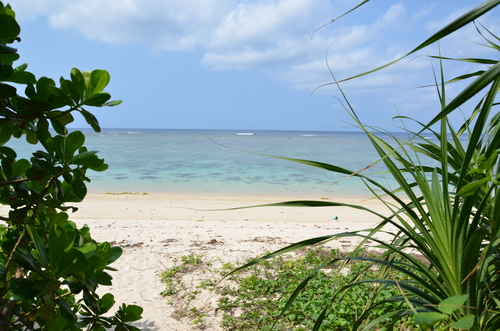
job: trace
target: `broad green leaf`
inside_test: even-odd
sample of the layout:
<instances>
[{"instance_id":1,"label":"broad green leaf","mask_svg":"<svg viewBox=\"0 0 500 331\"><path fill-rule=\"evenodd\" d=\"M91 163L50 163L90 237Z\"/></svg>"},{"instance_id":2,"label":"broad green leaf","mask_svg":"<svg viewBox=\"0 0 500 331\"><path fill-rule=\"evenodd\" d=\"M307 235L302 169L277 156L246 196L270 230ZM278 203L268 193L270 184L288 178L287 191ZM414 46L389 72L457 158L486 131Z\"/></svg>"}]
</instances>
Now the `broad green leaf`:
<instances>
[{"instance_id":1,"label":"broad green leaf","mask_svg":"<svg viewBox=\"0 0 500 331\"><path fill-rule=\"evenodd\" d=\"M107 273L103 271L98 273L95 276L96 282L101 285L110 286L112 285L112 277Z\"/></svg>"},{"instance_id":2,"label":"broad green leaf","mask_svg":"<svg viewBox=\"0 0 500 331\"><path fill-rule=\"evenodd\" d=\"M475 318L475 316L473 315L469 315L462 318L457 321L450 323L450 325L449 326L456 329L464 330L468 330L472 328L474 324Z\"/></svg>"},{"instance_id":3,"label":"broad green leaf","mask_svg":"<svg viewBox=\"0 0 500 331\"><path fill-rule=\"evenodd\" d=\"M93 88L92 93L101 93L108 84L110 80L110 74L105 70L93 70L91 74L91 80Z\"/></svg>"},{"instance_id":4,"label":"broad green leaf","mask_svg":"<svg viewBox=\"0 0 500 331\"><path fill-rule=\"evenodd\" d=\"M65 105L72 106L74 105L74 103L71 99L62 89L55 86L49 85L47 85L47 88L48 92L55 96L59 98L59 100L63 102Z\"/></svg>"},{"instance_id":5,"label":"broad green leaf","mask_svg":"<svg viewBox=\"0 0 500 331\"><path fill-rule=\"evenodd\" d=\"M86 259L90 258L93 254L94 255L97 249L97 245L95 243L91 242L86 242L88 243L85 243L81 246L78 247L78 251L79 249L84 255Z\"/></svg>"},{"instance_id":6,"label":"broad green leaf","mask_svg":"<svg viewBox=\"0 0 500 331\"><path fill-rule=\"evenodd\" d=\"M71 123L75 120L70 112L64 112L56 110L49 112L48 116L52 123L52 125L54 121L58 123L61 126L65 126L70 123ZM63 133L57 133L65 135L66 131L64 129Z\"/></svg>"},{"instance_id":7,"label":"broad green leaf","mask_svg":"<svg viewBox=\"0 0 500 331\"><path fill-rule=\"evenodd\" d=\"M4 43L15 38L19 35L20 31L20 27L16 21L12 16L5 14L0 14L0 40L3 44Z\"/></svg>"},{"instance_id":8,"label":"broad green leaf","mask_svg":"<svg viewBox=\"0 0 500 331\"><path fill-rule=\"evenodd\" d=\"M59 298L58 301L59 304L61 309L60 308L60 312L64 319L68 320L69 321L74 321L76 320L76 316L69 305L68 304L65 300L64 298Z\"/></svg>"},{"instance_id":9,"label":"broad green leaf","mask_svg":"<svg viewBox=\"0 0 500 331\"><path fill-rule=\"evenodd\" d=\"M52 218L52 222L53 222L59 226L62 226L69 222L68 221L69 217L67 213L63 212L60 212Z\"/></svg>"},{"instance_id":10,"label":"broad green leaf","mask_svg":"<svg viewBox=\"0 0 500 331\"><path fill-rule=\"evenodd\" d=\"M23 64L23 65L16 67L13 71L12 75L9 77L8 81L20 84L29 84L27 83L35 84L37 81L35 75L29 72L25 71L27 67L27 64Z\"/></svg>"},{"instance_id":11,"label":"broad green leaf","mask_svg":"<svg viewBox=\"0 0 500 331\"><path fill-rule=\"evenodd\" d=\"M101 166L97 167L93 167L91 168L94 172L95 171L99 172L107 170L109 167L109 165L105 163L104 162Z\"/></svg>"},{"instance_id":12,"label":"broad green leaf","mask_svg":"<svg viewBox=\"0 0 500 331\"><path fill-rule=\"evenodd\" d=\"M85 92L84 97L88 97L89 96L93 93L94 89L94 87L92 84L91 76L91 72L87 70L86 70L82 72L82 75L84 79L85 85Z\"/></svg>"},{"instance_id":13,"label":"broad green leaf","mask_svg":"<svg viewBox=\"0 0 500 331\"><path fill-rule=\"evenodd\" d=\"M16 251L13 255L16 262L23 268L27 270L31 270L38 273L43 276L44 276L44 272L40 269L37 263L30 255Z\"/></svg>"},{"instance_id":14,"label":"broad green leaf","mask_svg":"<svg viewBox=\"0 0 500 331\"><path fill-rule=\"evenodd\" d=\"M87 188L85 184L82 180L74 178L76 179L73 180L72 187L73 189L75 194L79 199L83 199L86 196L87 192Z\"/></svg>"},{"instance_id":15,"label":"broad green leaf","mask_svg":"<svg viewBox=\"0 0 500 331\"><path fill-rule=\"evenodd\" d=\"M29 72L24 71L20 72L16 72L14 69L14 71L7 81L19 84L35 83L37 81L35 75Z\"/></svg>"},{"instance_id":16,"label":"broad green leaf","mask_svg":"<svg viewBox=\"0 0 500 331\"><path fill-rule=\"evenodd\" d=\"M13 301L19 302L20 301L25 301L30 299L36 296L40 292L33 286L33 282L27 279L21 278L15 278L10 281L10 285L6 295L7 299Z\"/></svg>"},{"instance_id":17,"label":"broad green leaf","mask_svg":"<svg viewBox=\"0 0 500 331\"><path fill-rule=\"evenodd\" d=\"M27 129L25 130L26 136L26 141L31 144L34 145L38 143L38 137L35 131L31 130L32 129Z\"/></svg>"},{"instance_id":18,"label":"broad green leaf","mask_svg":"<svg viewBox=\"0 0 500 331\"><path fill-rule=\"evenodd\" d=\"M67 133L67 131L66 127L62 124L61 124L57 118L51 118L50 121L53 128L56 132L57 133L63 135Z\"/></svg>"},{"instance_id":19,"label":"broad green leaf","mask_svg":"<svg viewBox=\"0 0 500 331\"><path fill-rule=\"evenodd\" d=\"M418 313L415 315L414 322L417 325L422 325L430 326L435 324L448 318L448 315L436 312L421 312L423 313Z\"/></svg>"},{"instance_id":20,"label":"broad green leaf","mask_svg":"<svg viewBox=\"0 0 500 331\"><path fill-rule=\"evenodd\" d=\"M7 158L14 159L18 156L17 155L14 150L8 147L4 146L0 146L0 155L5 155Z\"/></svg>"},{"instance_id":21,"label":"broad green leaf","mask_svg":"<svg viewBox=\"0 0 500 331\"><path fill-rule=\"evenodd\" d=\"M28 64L27 63L23 63L25 64L22 64L17 67L16 67L15 71L24 71L28 68Z\"/></svg>"},{"instance_id":22,"label":"broad green leaf","mask_svg":"<svg viewBox=\"0 0 500 331\"><path fill-rule=\"evenodd\" d=\"M70 96L72 100L73 100L75 104L78 104L80 100L80 96L78 91L71 80L67 80L61 77L60 80L60 87L66 95Z\"/></svg>"},{"instance_id":23,"label":"broad green leaf","mask_svg":"<svg viewBox=\"0 0 500 331\"><path fill-rule=\"evenodd\" d=\"M83 200L77 196L76 196L72 183L69 183L65 181L62 183L62 187L64 195L64 202L80 202ZM71 207L74 208L76 207Z\"/></svg>"},{"instance_id":24,"label":"broad green leaf","mask_svg":"<svg viewBox=\"0 0 500 331\"><path fill-rule=\"evenodd\" d=\"M87 99L83 100L83 104L85 105L92 106L100 107L104 105L111 97L110 94L106 93L92 93Z\"/></svg>"},{"instance_id":25,"label":"broad green leaf","mask_svg":"<svg viewBox=\"0 0 500 331\"><path fill-rule=\"evenodd\" d=\"M122 103L122 100L113 100L115 101L110 101L105 103L103 106L106 106L111 107L116 106Z\"/></svg>"},{"instance_id":26,"label":"broad green leaf","mask_svg":"<svg viewBox=\"0 0 500 331\"><path fill-rule=\"evenodd\" d=\"M0 62L8 65L12 65L13 63L14 62L20 58L19 54L0 54Z\"/></svg>"},{"instance_id":27,"label":"broad green leaf","mask_svg":"<svg viewBox=\"0 0 500 331\"><path fill-rule=\"evenodd\" d=\"M76 68L73 68L70 73L71 81L73 82L74 86L75 89L78 94L78 99L81 100L84 98L85 90L85 80L81 72L81 71Z\"/></svg>"},{"instance_id":28,"label":"broad green leaf","mask_svg":"<svg viewBox=\"0 0 500 331\"><path fill-rule=\"evenodd\" d=\"M71 163L73 164L82 165L86 165L87 162L91 162L98 158L96 154L97 154L97 151L85 151L87 152L80 153L76 155L71 159Z\"/></svg>"},{"instance_id":29,"label":"broad green leaf","mask_svg":"<svg viewBox=\"0 0 500 331\"><path fill-rule=\"evenodd\" d=\"M101 127L100 129L99 123L96 117L91 113L83 109L81 109L80 112L85 119L88 124L93 128L95 132L101 132Z\"/></svg>"},{"instance_id":30,"label":"broad green leaf","mask_svg":"<svg viewBox=\"0 0 500 331\"><path fill-rule=\"evenodd\" d=\"M14 12L9 4L5 6L4 11L3 13L11 16L14 18L16 17L16 16L15 12Z\"/></svg>"},{"instance_id":31,"label":"broad green leaf","mask_svg":"<svg viewBox=\"0 0 500 331\"><path fill-rule=\"evenodd\" d=\"M48 243L48 256L50 261L50 265L56 270L59 269L59 262L64 252L67 248L68 244L68 239L66 234L64 230L56 224L52 222L50 226L49 238Z\"/></svg>"},{"instance_id":32,"label":"broad green leaf","mask_svg":"<svg viewBox=\"0 0 500 331\"><path fill-rule=\"evenodd\" d=\"M48 138L46 141L44 146L49 153L50 153L50 157L46 157L46 153L42 151L38 151L37 153L40 157L44 157L45 155L45 158L55 160L62 159L62 150L61 146L62 135L56 135L56 136Z\"/></svg>"},{"instance_id":33,"label":"broad green leaf","mask_svg":"<svg viewBox=\"0 0 500 331\"><path fill-rule=\"evenodd\" d=\"M15 96L17 92L16 88L10 85L0 83L0 97L2 97L6 98ZM0 79L1 81L1 77Z\"/></svg>"},{"instance_id":34,"label":"broad green leaf","mask_svg":"<svg viewBox=\"0 0 500 331\"><path fill-rule=\"evenodd\" d=\"M87 260L89 264L89 268L86 271L86 275L85 273L86 278L90 279L94 279L96 275L106 268L106 263L102 260L98 254L99 254L98 250L94 255L90 256Z\"/></svg>"},{"instance_id":35,"label":"broad green leaf","mask_svg":"<svg viewBox=\"0 0 500 331\"><path fill-rule=\"evenodd\" d=\"M12 75L14 71L12 67L12 66L4 64L5 65L0 66L0 80L3 81L8 81L8 80Z\"/></svg>"},{"instance_id":36,"label":"broad green leaf","mask_svg":"<svg viewBox=\"0 0 500 331\"><path fill-rule=\"evenodd\" d=\"M0 123L0 146L4 145L6 143L10 140L12 132L9 124L7 123Z\"/></svg>"},{"instance_id":37,"label":"broad green leaf","mask_svg":"<svg viewBox=\"0 0 500 331\"><path fill-rule=\"evenodd\" d=\"M102 252L99 254L101 258L106 264L110 264L117 260L122 254L123 252L121 248L117 246L113 246L112 248L108 242L104 242L104 243L99 244L99 250Z\"/></svg>"},{"instance_id":38,"label":"broad green leaf","mask_svg":"<svg viewBox=\"0 0 500 331\"><path fill-rule=\"evenodd\" d=\"M61 302L61 300L65 300L61 298L58 303L61 305L61 314L59 315L54 319L52 321L50 324L48 331L64 331L68 330L67 322L65 318L62 316L66 316L65 315L62 311L66 309L65 308Z\"/></svg>"},{"instance_id":39,"label":"broad green leaf","mask_svg":"<svg viewBox=\"0 0 500 331\"><path fill-rule=\"evenodd\" d=\"M106 293L98 300L98 304L101 315L106 313L112 308L115 303L114 297L112 294L108 293Z\"/></svg>"},{"instance_id":40,"label":"broad green leaf","mask_svg":"<svg viewBox=\"0 0 500 331\"><path fill-rule=\"evenodd\" d=\"M99 311L97 303L98 297L97 295L94 296L88 289L84 289L83 292L83 299L85 303L88 307L83 306L84 309L90 313L90 312L94 314L94 315L98 315ZM85 315L88 316L92 316L90 315Z\"/></svg>"},{"instance_id":41,"label":"broad green leaf","mask_svg":"<svg viewBox=\"0 0 500 331\"><path fill-rule=\"evenodd\" d=\"M122 323L133 322L138 320L142 318L143 308L139 306L135 305L130 305L122 304L115 315Z\"/></svg>"},{"instance_id":42,"label":"broad green leaf","mask_svg":"<svg viewBox=\"0 0 500 331\"><path fill-rule=\"evenodd\" d=\"M38 139L43 146L45 146L45 142L51 137L49 129L49 125L48 121L44 118L40 118L37 124L36 132L37 136Z\"/></svg>"},{"instance_id":43,"label":"broad green leaf","mask_svg":"<svg viewBox=\"0 0 500 331\"><path fill-rule=\"evenodd\" d=\"M17 53L17 49L12 47L7 46L3 44L0 44L0 54L15 54Z\"/></svg>"},{"instance_id":44,"label":"broad green leaf","mask_svg":"<svg viewBox=\"0 0 500 331\"><path fill-rule=\"evenodd\" d=\"M24 159L20 159L18 160L12 164L12 176L17 177L15 178L23 176L27 169L31 168L31 164L28 160Z\"/></svg>"},{"instance_id":45,"label":"broad green leaf","mask_svg":"<svg viewBox=\"0 0 500 331\"><path fill-rule=\"evenodd\" d=\"M70 249L65 251L62 255L57 266L57 276L62 277L66 277L72 274L84 272L89 269L89 264L87 260L82 252L76 249Z\"/></svg>"},{"instance_id":46,"label":"broad green leaf","mask_svg":"<svg viewBox=\"0 0 500 331\"><path fill-rule=\"evenodd\" d=\"M45 101L48 101L50 96L53 95L49 92L48 87L49 86L55 86L55 81L46 77L42 77L40 78L39 78L36 84L36 89L38 97Z\"/></svg>"},{"instance_id":47,"label":"broad green leaf","mask_svg":"<svg viewBox=\"0 0 500 331\"><path fill-rule=\"evenodd\" d=\"M64 152L65 160L69 162L73 159L73 157L77 150L81 148L85 142L85 138L84 134L80 131L73 131L66 136L64 140Z\"/></svg>"},{"instance_id":48,"label":"broad green leaf","mask_svg":"<svg viewBox=\"0 0 500 331\"><path fill-rule=\"evenodd\" d=\"M442 313L450 315L455 311L461 308L467 300L469 296L468 294L463 294L465 295L460 295L447 298L440 303L438 307L438 308Z\"/></svg>"}]
</instances>

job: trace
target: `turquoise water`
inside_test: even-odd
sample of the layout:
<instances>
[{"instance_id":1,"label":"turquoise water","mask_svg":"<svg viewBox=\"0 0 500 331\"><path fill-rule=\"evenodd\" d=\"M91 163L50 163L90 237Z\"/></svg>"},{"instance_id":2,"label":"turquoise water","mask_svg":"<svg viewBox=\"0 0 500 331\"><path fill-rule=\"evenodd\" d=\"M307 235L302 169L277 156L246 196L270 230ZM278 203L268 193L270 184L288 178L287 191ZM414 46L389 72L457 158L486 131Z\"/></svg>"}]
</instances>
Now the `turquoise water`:
<instances>
[{"instance_id":1,"label":"turquoise water","mask_svg":"<svg viewBox=\"0 0 500 331\"><path fill-rule=\"evenodd\" d=\"M236 135L242 131L226 130L159 130L109 129L97 134L90 130L81 130L87 135L86 146L91 150L97 150L110 166L106 172L87 172L91 182L88 186L90 192L107 192L118 193L125 192L156 193L249 194L339 196L371 195L360 179L352 178L333 184L345 176L317 168L284 160L248 153L242 151L324 162L332 164L355 171L362 169L379 159L363 133L351 132L254 131L255 135ZM384 171L384 167L378 164L365 173L390 186L394 186L389 177L378 173ZM22 150L21 156L25 157L30 154L17 140L6 144Z\"/></svg>"}]
</instances>

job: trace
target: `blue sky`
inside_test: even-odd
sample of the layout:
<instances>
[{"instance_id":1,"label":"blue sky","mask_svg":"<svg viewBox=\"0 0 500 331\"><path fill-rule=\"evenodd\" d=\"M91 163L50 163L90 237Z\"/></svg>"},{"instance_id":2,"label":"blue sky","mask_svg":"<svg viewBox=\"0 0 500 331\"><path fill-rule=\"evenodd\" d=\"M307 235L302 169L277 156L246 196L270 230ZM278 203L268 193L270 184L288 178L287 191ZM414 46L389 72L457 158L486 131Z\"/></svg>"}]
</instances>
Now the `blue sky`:
<instances>
[{"instance_id":1,"label":"blue sky","mask_svg":"<svg viewBox=\"0 0 500 331\"><path fill-rule=\"evenodd\" d=\"M359 1L345 0L105 0L16 0L11 3L20 23L22 42L16 45L21 56L19 63L28 62L30 71L38 77L68 77L72 66L82 70L105 69L112 75L108 90L115 99L122 99L123 103L115 108L90 109L98 118L103 128L149 128L267 130L311 130L324 131L353 130L348 123L352 123L339 101L340 93L334 86L326 86L311 94L316 87L332 81L327 64L339 80L379 66L404 54L444 24L482 2L473 0L371 1L360 9L312 34L319 27L356 5ZM425 121L435 115L439 107L434 88L416 88L434 83L430 59L424 56L438 53L434 46L381 72L341 84L362 122L394 131L399 131L393 117L399 114ZM483 41L473 28L469 27L451 36L440 45L443 55L494 56L491 51L474 43ZM466 73L470 66L445 64L447 78ZM482 23L497 32L499 22L496 10L481 19ZM450 95L461 89L461 84L450 85ZM83 119L78 118L73 127L87 127Z\"/></svg>"}]
</instances>

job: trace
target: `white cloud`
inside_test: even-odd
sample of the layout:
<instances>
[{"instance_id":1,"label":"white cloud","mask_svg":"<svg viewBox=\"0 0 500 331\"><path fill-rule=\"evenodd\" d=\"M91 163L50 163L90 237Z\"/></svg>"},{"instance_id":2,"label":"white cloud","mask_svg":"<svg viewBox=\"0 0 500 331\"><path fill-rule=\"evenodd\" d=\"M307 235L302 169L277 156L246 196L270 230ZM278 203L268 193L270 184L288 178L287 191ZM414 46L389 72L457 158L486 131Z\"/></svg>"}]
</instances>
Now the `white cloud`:
<instances>
[{"instance_id":1,"label":"white cloud","mask_svg":"<svg viewBox=\"0 0 500 331\"><path fill-rule=\"evenodd\" d=\"M358 2L350 0L335 1L315 0L147 0L16 0L15 8L20 19L32 19L38 15L46 15L54 28L76 30L88 39L109 43L147 45L153 52L186 51L196 50L203 53L202 64L216 70L259 68L275 79L281 80L296 88L310 88L331 81L326 64L325 56L328 49L328 62L336 77L340 79L372 69L400 56L414 45L405 34L417 32L424 36L443 24L442 17L436 18L426 8L435 8L430 5L417 11L407 9L408 3L396 3L383 9L381 13L374 13L366 10L344 18L319 30L311 42L311 34L318 27L343 13ZM464 36L452 38L453 46L469 41ZM389 85L391 79L379 79L376 89ZM447 21L466 10L461 8L448 15ZM360 87L370 80L359 80ZM427 31L422 31L421 26L426 26ZM414 24L420 24L418 30Z\"/></svg>"},{"instance_id":2,"label":"white cloud","mask_svg":"<svg viewBox=\"0 0 500 331\"><path fill-rule=\"evenodd\" d=\"M311 34L311 18L319 19L323 15L318 15L325 6L318 1L312 0L279 0L272 2L263 2L239 3L234 10L230 12L216 30L211 40L208 45L208 49L232 48L249 45L267 45L279 42L283 39L296 37L298 34L302 36ZM318 24L317 21L312 24Z\"/></svg>"},{"instance_id":3,"label":"white cloud","mask_svg":"<svg viewBox=\"0 0 500 331\"><path fill-rule=\"evenodd\" d=\"M156 51L188 51L197 48L205 50L216 58L222 58L226 54L230 59L238 52L245 53L260 53L256 57L263 58L268 51L270 59L280 52L285 53L290 46L297 48L297 41L301 44L308 43L312 31L321 24L329 19L332 5L322 0L254 0L192 0L188 1L168 0L75 0L71 1L55 0L17 0L16 9L23 19L32 19L38 15L47 16L53 28L76 30L88 39L109 43L139 43L148 45ZM268 62L253 60L254 56L246 56L250 61L249 65ZM241 63L235 65L241 67Z\"/></svg>"},{"instance_id":4,"label":"white cloud","mask_svg":"<svg viewBox=\"0 0 500 331\"><path fill-rule=\"evenodd\" d=\"M53 27L59 29L69 29L76 30L88 39L111 43L139 43L148 45L154 49L162 49L166 51L191 50L198 45L206 43L208 36L223 18L225 14L233 8L234 0L192 0L188 1L166 0L108 0L104 1L94 0L65 1L59 0L35 0L32 6L32 0L20 0L15 9L23 14L22 18L31 19L35 17L36 13L40 15L47 15Z\"/></svg>"},{"instance_id":5,"label":"white cloud","mask_svg":"<svg viewBox=\"0 0 500 331\"><path fill-rule=\"evenodd\" d=\"M320 23L328 19L332 6L326 2L317 0L277 0L275 1L259 1L240 3L229 13L215 30L207 45L207 52L203 58L202 64L217 69L225 69L288 64L310 58L316 47L310 40L312 32ZM320 47L324 52L325 44Z\"/></svg>"}]
</instances>

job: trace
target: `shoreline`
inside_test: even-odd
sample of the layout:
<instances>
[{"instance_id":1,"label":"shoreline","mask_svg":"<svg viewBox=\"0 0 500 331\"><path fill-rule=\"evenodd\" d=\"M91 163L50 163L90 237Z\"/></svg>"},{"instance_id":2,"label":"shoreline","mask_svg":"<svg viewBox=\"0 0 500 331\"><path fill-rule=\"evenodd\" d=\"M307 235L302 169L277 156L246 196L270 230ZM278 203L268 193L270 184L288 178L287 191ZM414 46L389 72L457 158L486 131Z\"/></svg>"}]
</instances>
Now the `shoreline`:
<instances>
[{"instance_id":1,"label":"shoreline","mask_svg":"<svg viewBox=\"0 0 500 331\"><path fill-rule=\"evenodd\" d=\"M300 222L320 222L335 221L355 223L368 223L377 222L379 218L365 211L348 207L267 207L262 205L291 201L304 200L338 202L344 204L357 205L372 209L379 213L383 213L388 210L379 200L362 197L318 197L308 195L298 196L270 195L221 195L215 194L207 195L159 193L143 194L137 193L121 193L117 194L105 193L89 193L82 203L67 204L78 208L77 212L69 214L70 218L81 219L94 219L123 220L127 219L185 221L201 219L210 220L228 219L235 221L285 222L289 221ZM261 207L249 208L252 206L259 206Z\"/></svg>"},{"instance_id":2,"label":"shoreline","mask_svg":"<svg viewBox=\"0 0 500 331\"><path fill-rule=\"evenodd\" d=\"M349 194L339 195L308 193L310 194L282 193L277 194L271 193L237 192L191 192L181 191L177 192L153 191L149 191L145 192L141 191L126 191L118 192L99 190L94 190L88 192L84 200L90 197L103 196L147 196L167 198L179 198L192 199L205 198L225 200L249 199L260 199L267 200L271 199L294 200L324 200L324 199L332 201L360 201L373 199L373 195Z\"/></svg>"}]
</instances>

